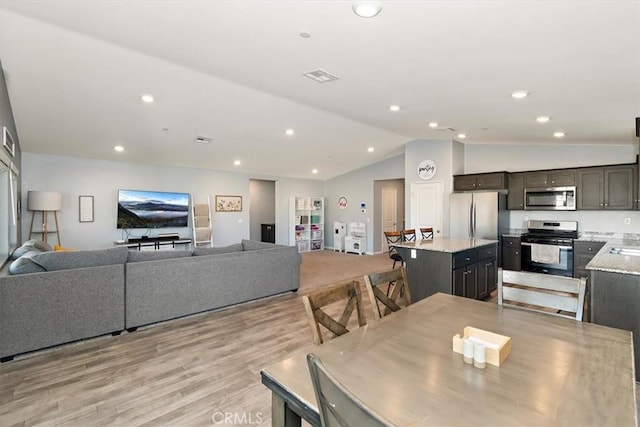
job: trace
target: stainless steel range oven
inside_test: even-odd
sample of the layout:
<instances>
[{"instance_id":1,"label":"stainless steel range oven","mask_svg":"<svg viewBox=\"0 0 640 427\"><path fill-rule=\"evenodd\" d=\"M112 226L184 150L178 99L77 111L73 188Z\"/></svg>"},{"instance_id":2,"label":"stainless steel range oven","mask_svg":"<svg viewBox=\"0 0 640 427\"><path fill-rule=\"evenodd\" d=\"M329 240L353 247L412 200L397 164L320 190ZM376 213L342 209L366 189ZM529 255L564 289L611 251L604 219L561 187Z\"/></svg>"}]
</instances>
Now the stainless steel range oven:
<instances>
[{"instance_id":1,"label":"stainless steel range oven","mask_svg":"<svg viewBox=\"0 0 640 427\"><path fill-rule=\"evenodd\" d=\"M522 235L521 266L522 270L540 273L558 275L571 277L573 273L573 241L577 236L577 221L556 221L528 220L528 232Z\"/></svg>"}]
</instances>

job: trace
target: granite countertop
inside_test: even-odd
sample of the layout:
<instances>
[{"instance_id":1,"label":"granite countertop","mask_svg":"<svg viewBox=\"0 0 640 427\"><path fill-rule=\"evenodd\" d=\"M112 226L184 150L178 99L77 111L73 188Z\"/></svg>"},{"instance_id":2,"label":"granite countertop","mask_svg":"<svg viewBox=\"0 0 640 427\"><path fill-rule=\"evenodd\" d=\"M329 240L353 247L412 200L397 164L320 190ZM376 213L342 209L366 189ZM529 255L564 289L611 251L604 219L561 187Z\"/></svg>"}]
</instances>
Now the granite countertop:
<instances>
[{"instance_id":1,"label":"granite countertop","mask_svg":"<svg viewBox=\"0 0 640 427\"><path fill-rule=\"evenodd\" d=\"M640 275L640 256L613 254L609 253L609 250L614 247L619 248L627 248L640 249L640 240L632 239L604 239L600 238L586 239L579 240L604 241L606 242L602 248L587 265L586 268L590 270L595 270L625 274Z\"/></svg>"},{"instance_id":2,"label":"granite countertop","mask_svg":"<svg viewBox=\"0 0 640 427\"><path fill-rule=\"evenodd\" d=\"M499 243L497 240L459 238L436 237L432 240L418 240L414 242L404 242L391 245L396 247L414 249L415 249L454 253L483 246Z\"/></svg>"}]
</instances>

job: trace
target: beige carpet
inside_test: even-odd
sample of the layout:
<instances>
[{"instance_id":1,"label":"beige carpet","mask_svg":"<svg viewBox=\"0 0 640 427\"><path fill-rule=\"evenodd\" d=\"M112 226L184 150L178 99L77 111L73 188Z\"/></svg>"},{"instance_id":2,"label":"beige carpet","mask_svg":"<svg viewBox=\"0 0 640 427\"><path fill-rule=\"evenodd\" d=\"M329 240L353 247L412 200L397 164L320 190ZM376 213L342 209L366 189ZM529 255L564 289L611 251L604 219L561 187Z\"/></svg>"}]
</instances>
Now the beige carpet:
<instances>
[{"instance_id":1,"label":"beige carpet","mask_svg":"<svg viewBox=\"0 0 640 427\"><path fill-rule=\"evenodd\" d=\"M305 294L312 290L322 286L350 279L356 279L362 283L363 276L367 274L385 271L391 269L393 262L386 253L373 255L362 255L341 253L330 250L302 253L302 259L299 294Z\"/></svg>"}]
</instances>

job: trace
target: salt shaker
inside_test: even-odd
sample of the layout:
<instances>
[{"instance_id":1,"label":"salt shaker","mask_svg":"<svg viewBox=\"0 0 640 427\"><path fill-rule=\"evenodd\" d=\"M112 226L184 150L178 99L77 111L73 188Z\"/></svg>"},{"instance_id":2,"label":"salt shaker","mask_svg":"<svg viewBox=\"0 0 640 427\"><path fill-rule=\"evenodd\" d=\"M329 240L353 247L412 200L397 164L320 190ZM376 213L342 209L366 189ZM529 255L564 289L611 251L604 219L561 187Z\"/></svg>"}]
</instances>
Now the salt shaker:
<instances>
[{"instance_id":1,"label":"salt shaker","mask_svg":"<svg viewBox=\"0 0 640 427\"><path fill-rule=\"evenodd\" d=\"M473 349L473 362L475 367L482 369L486 368L486 347L483 343L475 342Z\"/></svg>"},{"instance_id":2,"label":"salt shaker","mask_svg":"<svg viewBox=\"0 0 640 427\"><path fill-rule=\"evenodd\" d=\"M473 363L474 359L474 343L471 339L467 338L463 340L463 358L464 362L469 364Z\"/></svg>"}]
</instances>

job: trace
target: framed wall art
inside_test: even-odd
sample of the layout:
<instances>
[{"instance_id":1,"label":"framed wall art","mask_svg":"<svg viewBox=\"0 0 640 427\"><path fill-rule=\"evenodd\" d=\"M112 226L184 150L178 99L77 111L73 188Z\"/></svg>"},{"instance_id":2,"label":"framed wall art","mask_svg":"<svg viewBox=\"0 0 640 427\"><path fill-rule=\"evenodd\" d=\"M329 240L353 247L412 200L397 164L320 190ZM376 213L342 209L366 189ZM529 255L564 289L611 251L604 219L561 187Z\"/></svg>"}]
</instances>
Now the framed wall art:
<instances>
[{"instance_id":1,"label":"framed wall art","mask_svg":"<svg viewBox=\"0 0 640 427\"><path fill-rule=\"evenodd\" d=\"M89 195L79 195L79 222L94 222L94 197Z\"/></svg>"},{"instance_id":2,"label":"framed wall art","mask_svg":"<svg viewBox=\"0 0 640 427\"><path fill-rule=\"evenodd\" d=\"M215 195L215 208L216 212L242 212L242 196L224 195Z\"/></svg>"}]
</instances>

